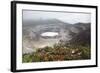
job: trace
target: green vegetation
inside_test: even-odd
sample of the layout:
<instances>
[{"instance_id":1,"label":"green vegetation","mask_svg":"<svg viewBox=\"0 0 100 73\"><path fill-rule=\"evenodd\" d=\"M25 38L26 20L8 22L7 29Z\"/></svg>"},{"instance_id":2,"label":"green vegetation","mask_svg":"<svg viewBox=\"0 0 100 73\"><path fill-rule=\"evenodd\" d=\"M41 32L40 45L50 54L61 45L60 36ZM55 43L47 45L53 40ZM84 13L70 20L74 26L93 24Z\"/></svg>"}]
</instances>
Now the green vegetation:
<instances>
[{"instance_id":1,"label":"green vegetation","mask_svg":"<svg viewBox=\"0 0 100 73\"><path fill-rule=\"evenodd\" d=\"M24 63L35 62L39 62L54 61L61 61L68 60L66 61L71 60L81 60L90 59L91 55L90 50L91 52L90 47L89 45L84 46L80 45L65 44L58 43L59 44L55 44L53 47L49 47L47 46L43 48L39 48L36 52L34 52L31 54L24 54L23 57L23 61Z\"/></svg>"}]
</instances>

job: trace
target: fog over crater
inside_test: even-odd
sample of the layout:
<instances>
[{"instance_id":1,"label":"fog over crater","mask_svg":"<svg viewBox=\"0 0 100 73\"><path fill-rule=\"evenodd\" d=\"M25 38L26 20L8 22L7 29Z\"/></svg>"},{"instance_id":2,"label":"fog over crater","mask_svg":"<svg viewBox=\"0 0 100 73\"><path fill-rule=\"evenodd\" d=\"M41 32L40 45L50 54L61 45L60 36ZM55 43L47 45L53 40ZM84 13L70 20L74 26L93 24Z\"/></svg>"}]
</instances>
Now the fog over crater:
<instances>
[{"instance_id":1,"label":"fog over crater","mask_svg":"<svg viewBox=\"0 0 100 73\"><path fill-rule=\"evenodd\" d=\"M64 42L68 42L70 40L74 37L74 35L78 34L79 32L84 30L89 27L90 27L90 14L73 13L61 13L51 12L47 12L31 11L23 11L23 22L22 35L23 33L22 37L23 41L22 40L23 44L23 54L26 53L30 53L36 51L37 48L42 48L46 46L52 46L56 43L58 43L61 39Z\"/></svg>"}]
</instances>

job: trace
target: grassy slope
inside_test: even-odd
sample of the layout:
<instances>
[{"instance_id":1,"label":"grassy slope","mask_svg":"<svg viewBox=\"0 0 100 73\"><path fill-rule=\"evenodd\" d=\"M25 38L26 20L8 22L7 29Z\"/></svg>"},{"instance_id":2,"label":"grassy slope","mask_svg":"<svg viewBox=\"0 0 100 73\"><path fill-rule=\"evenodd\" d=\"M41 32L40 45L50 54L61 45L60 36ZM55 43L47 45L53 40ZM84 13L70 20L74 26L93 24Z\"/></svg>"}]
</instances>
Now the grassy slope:
<instances>
[{"instance_id":1,"label":"grassy slope","mask_svg":"<svg viewBox=\"0 0 100 73\"><path fill-rule=\"evenodd\" d=\"M48 47L38 49L37 51L32 53L33 54L24 54L23 57L23 62L27 62L25 63L32 62L39 62L52 61L56 61L71 60L77 60L90 59L90 47L88 46L74 45L69 44L65 45L60 44L56 44L52 47L50 47L46 46Z\"/></svg>"}]
</instances>

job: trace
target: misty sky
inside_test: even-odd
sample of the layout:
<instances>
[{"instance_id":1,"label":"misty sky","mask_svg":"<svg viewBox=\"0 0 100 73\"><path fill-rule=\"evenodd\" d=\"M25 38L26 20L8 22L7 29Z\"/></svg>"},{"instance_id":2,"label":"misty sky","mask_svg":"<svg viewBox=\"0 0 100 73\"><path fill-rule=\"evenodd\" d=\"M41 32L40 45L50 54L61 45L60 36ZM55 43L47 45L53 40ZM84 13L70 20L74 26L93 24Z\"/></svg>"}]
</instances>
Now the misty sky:
<instances>
[{"instance_id":1,"label":"misty sky","mask_svg":"<svg viewBox=\"0 0 100 73\"><path fill-rule=\"evenodd\" d=\"M53 19L58 19L64 22L71 23L72 24L80 22L87 23L91 22L91 14L87 13L81 13L67 12L57 12L43 11L37 11L27 10L23 10L23 21L29 21L36 20L40 20Z\"/></svg>"}]
</instances>

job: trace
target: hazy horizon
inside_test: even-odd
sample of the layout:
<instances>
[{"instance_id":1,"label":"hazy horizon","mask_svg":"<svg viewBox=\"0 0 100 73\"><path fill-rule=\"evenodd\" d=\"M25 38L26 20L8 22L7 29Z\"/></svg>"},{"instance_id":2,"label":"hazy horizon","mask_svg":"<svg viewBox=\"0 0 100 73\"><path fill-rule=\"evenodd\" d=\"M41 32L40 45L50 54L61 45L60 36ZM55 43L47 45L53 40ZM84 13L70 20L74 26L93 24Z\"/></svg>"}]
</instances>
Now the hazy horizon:
<instances>
[{"instance_id":1,"label":"hazy horizon","mask_svg":"<svg viewBox=\"0 0 100 73\"><path fill-rule=\"evenodd\" d=\"M30 21L34 21L37 20L35 21L42 20L53 19L57 19L66 23L71 23L72 24L80 22L85 23L90 23L91 21L91 14L87 13L78 13L80 12L76 13L77 12L73 13L75 12L68 13L70 12L55 12L51 11L53 12L45 11L33 11L27 10L23 10L23 21L26 22Z\"/></svg>"}]
</instances>

